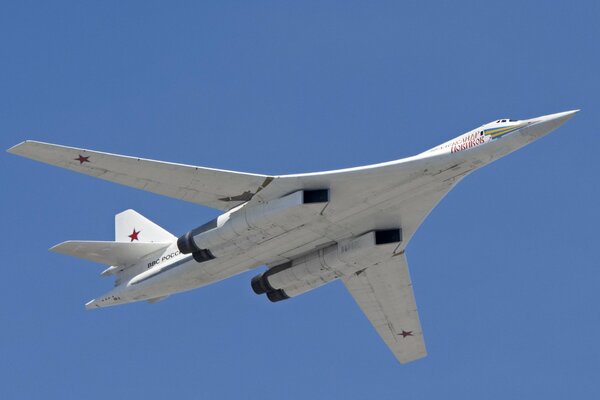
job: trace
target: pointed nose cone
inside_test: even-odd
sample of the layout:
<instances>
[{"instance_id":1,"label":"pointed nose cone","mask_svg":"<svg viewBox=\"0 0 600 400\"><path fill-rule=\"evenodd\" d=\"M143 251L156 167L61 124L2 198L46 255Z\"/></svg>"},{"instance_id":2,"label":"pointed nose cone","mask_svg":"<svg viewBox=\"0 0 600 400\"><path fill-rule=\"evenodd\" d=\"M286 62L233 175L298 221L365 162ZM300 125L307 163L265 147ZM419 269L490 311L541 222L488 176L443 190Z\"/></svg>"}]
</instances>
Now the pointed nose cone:
<instances>
[{"instance_id":1,"label":"pointed nose cone","mask_svg":"<svg viewBox=\"0 0 600 400\"><path fill-rule=\"evenodd\" d=\"M563 124L575 115L575 114L581 110L573 110L569 111L558 113L542 116L528 120L529 124L530 124L527 128L527 133L537 138L545 135L549 133L557 128Z\"/></svg>"},{"instance_id":2,"label":"pointed nose cone","mask_svg":"<svg viewBox=\"0 0 600 400\"><path fill-rule=\"evenodd\" d=\"M579 109L574 110L557 113L538 117L530 120L532 122L537 123L544 122L542 123L548 122L557 123L560 125L567 121L580 111Z\"/></svg>"}]
</instances>

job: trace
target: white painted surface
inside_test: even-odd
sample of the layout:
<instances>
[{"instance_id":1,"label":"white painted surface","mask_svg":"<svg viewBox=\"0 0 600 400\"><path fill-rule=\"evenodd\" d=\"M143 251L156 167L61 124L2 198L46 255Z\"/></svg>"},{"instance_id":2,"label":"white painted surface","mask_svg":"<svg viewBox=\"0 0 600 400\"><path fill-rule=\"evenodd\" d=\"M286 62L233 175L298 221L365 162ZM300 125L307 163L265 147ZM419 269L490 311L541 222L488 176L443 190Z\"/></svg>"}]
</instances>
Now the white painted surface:
<instances>
[{"instance_id":1,"label":"white painted surface","mask_svg":"<svg viewBox=\"0 0 600 400\"><path fill-rule=\"evenodd\" d=\"M12 153L118 183L223 210L230 210L218 218L216 229L199 235L195 238L196 245L214 250L217 259L198 263L188 255L180 254L173 236L131 209L116 216L116 242L66 242L52 249L59 252L100 262L122 264L127 257L139 260L133 266L117 269L110 267L104 274L117 274L117 286L110 292L86 304L89 309L143 300L157 301L171 294L206 285L264 264L271 267L290 261L298 267L273 278L273 283L288 291L291 296L301 294L341 276L356 301L401 363L424 357L426 353L404 252L413 235L424 219L453 186L469 173L524 146L556 129L578 111L569 111L521 121L493 121L413 157L374 165L333 171L272 177L142 159L30 141L24 142L10 149ZM392 228L402 228L402 242L397 245L373 246L368 232ZM328 204L301 204L299 192L312 189L329 189ZM163 248L151 253L152 241Z\"/></svg>"}]
</instances>

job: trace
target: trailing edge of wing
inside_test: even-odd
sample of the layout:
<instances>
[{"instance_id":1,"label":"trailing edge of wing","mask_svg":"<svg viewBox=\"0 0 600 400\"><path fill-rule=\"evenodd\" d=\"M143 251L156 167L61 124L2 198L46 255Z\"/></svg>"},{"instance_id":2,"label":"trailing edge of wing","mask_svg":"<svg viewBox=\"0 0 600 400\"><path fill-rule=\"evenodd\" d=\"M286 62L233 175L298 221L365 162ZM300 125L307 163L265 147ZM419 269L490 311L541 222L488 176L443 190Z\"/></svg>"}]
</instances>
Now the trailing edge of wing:
<instances>
[{"instance_id":1,"label":"trailing edge of wing","mask_svg":"<svg viewBox=\"0 0 600 400\"><path fill-rule=\"evenodd\" d=\"M368 268L343 280L347 288L364 313L400 363L407 363L421 358L427 355L424 341L405 256L401 254L392 258L388 261Z\"/></svg>"},{"instance_id":2,"label":"trailing edge of wing","mask_svg":"<svg viewBox=\"0 0 600 400\"><path fill-rule=\"evenodd\" d=\"M7 150L11 153L113 182L222 210L228 210L251 199L254 195L272 182L274 177L263 175L245 173L165 162L94 151L34 141L25 141Z\"/></svg>"},{"instance_id":3,"label":"trailing edge of wing","mask_svg":"<svg viewBox=\"0 0 600 400\"><path fill-rule=\"evenodd\" d=\"M54 252L71 256L88 260L95 262L112 266L126 267L138 262L144 257L167 247L173 243L154 243L136 242L132 243L126 242L88 241L66 241L49 249Z\"/></svg>"}]
</instances>

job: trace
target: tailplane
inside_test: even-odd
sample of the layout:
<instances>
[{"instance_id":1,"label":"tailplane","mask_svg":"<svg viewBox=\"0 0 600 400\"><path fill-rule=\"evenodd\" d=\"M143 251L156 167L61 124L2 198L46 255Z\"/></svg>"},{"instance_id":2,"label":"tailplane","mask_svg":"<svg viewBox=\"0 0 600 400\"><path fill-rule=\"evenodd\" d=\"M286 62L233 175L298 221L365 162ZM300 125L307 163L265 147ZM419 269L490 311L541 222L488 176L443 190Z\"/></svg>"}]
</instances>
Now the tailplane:
<instances>
[{"instance_id":1,"label":"tailplane","mask_svg":"<svg viewBox=\"0 0 600 400\"><path fill-rule=\"evenodd\" d=\"M84 259L98 263L116 267L126 268L136 264L147 256L164 249L173 243L171 242L143 243L112 242L108 241L66 241L49 249L54 252ZM102 274L106 275L107 270Z\"/></svg>"},{"instance_id":2,"label":"tailplane","mask_svg":"<svg viewBox=\"0 0 600 400\"><path fill-rule=\"evenodd\" d=\"M175 243L176 239L172 234L133 210L129 209L120 213L115 216L115 241L67 241L54 246L49 250L62 254L73 256L109 266L102 272L103 276L116 275L115 287L127 281L147 268L147 260L158 256Z\"/></svg>"}]
</instances>

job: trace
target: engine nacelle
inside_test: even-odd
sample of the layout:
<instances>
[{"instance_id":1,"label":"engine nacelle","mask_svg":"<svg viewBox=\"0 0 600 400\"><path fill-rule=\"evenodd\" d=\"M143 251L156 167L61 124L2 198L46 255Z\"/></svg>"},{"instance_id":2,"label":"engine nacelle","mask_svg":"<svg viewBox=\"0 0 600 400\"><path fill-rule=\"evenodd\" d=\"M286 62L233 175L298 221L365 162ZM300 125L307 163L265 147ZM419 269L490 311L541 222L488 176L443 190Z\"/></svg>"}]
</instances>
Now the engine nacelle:
<instances>
[{"instance_id":1,"label":"engine nacelle","mask_svg":"<svg viewBox=\"0 0 600 400\"><path fill-rule=\"evenodd\" d=\"M201 262L237 251L242 252L246 249L318 218L324 206L329 200L329 189L321 189L317 190L301 190L271 201L251 206L242 205L195 229L178 238L177 244L179 251L184 254L193 254L196 261Z\"/></svg>"},{"instance_id":2,"label":"engine nacelle","mask_svg":"<svg viewBox=\"0 0 600 400\"><path fill-rule=\"evenodd\" d=\"M389 258L402 240L401 229L390 229L392 230L372 231L358 237L349 239L308 254L292 261L276 266L253 278L251 284L253 291L258 294L266 294L270 301L279 301L299 295L343 276L348 276L359 271L367 266L376 264Z\"/></svg>"}]
</instances>

